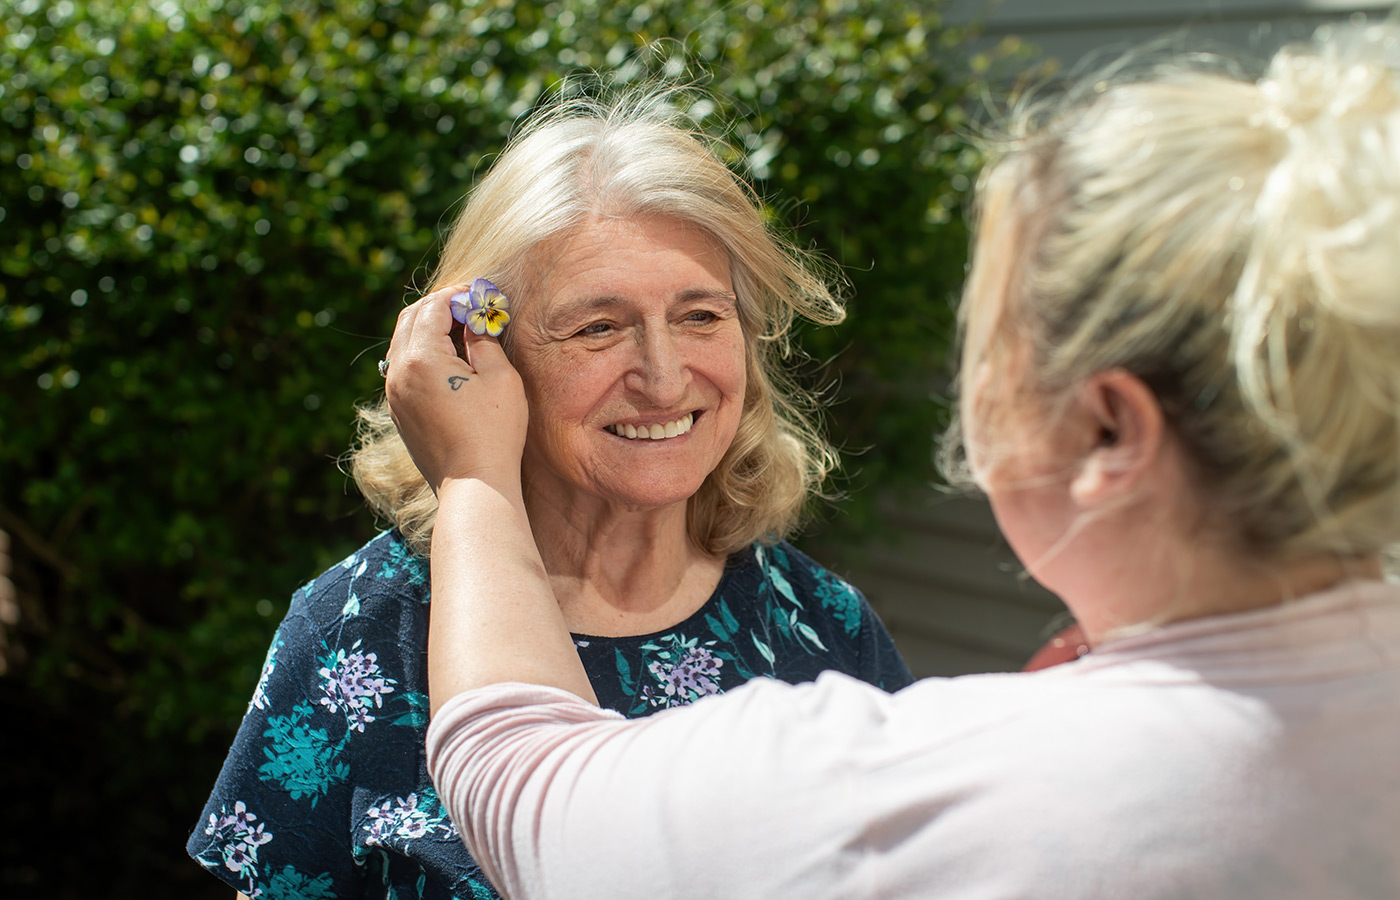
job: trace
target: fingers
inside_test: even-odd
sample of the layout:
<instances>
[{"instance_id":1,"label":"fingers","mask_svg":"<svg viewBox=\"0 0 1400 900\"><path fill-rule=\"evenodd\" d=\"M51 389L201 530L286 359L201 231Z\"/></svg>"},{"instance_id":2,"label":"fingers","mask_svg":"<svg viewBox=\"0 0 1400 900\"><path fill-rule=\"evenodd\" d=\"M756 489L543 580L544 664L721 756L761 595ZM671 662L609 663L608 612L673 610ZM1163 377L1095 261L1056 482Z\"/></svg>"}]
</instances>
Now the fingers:
<instances>
[{"instance_id":1,"label":"fingers","mask_svg":"<svg viewBox=\"0 0 1400 900\"><path fill-rule=\"evenodd\" d=\"M390 347L404 349L428 348L437 350L450 345L453 321L448 304L448 298L458 291L459 287L448 287L429 293L405 308L400 312Z\"/></svg>"},{"instance_id":2,"label":"fingers","mask_svg":"<svg viewBox=\"0 0 1400 900\"><path fill-rule=\"evenodd\" d=\"M412 369L428 366L450 365L449 359L461 364L452 338L454 322L447 300L460 288L448 287L428 294L400 311L387 354L389 361L387 380L390 384L400 379ZM395 380L396 373L401 377Z\"/></svg>"},{"instance_id":3,"label":"fingers","mask_svg":"<svg viewBox=\"0 0 1400 900\"><path fill-rule=\"evenodd\" d=\"M467 291L470 285L463 284L446 287L426 295L408 309L413 310L408 327L414 346L437 349L447 346L440 343L443 336L458 342L453 344L453 353L459 348L465 352L467 363L473 372L482 373L478 361L491 369L509 365L497 340L487 334L477 334L457 321L453 316L450 301L453 296ZM401 323L405 317L401 313Z\"/></svg>"},{"instance_id":4,"label":"fingers","mask_svg":"<svg viewBox=\"0 0 1400 900\"><path fill-rule=\"evenodd\" d=\"M468 285L453 285L429 293L400 312L387 356L390 361L386 377L386 392L392 399L425 384L428 375L437 384L447 384L452 376L478 375L491 381L516 375L497 340L486 334L479 335L462 326L454 317L450 302L452 297L467 290Z\"/></svg>"},{"instance_id":5,"label":"fingers","mask_svg":"<svg viewBox=\"0 0 1400 900\"><path fill-rule=\"evenodd\" d=\"M399 313L386 355L387 359L392 360L397 356L401 356L408 344L413 325L420 308L417 302L403 308Z\"/></svg>"},{"instance_id":6,"label":"fingers","mask_svg":"<svg viewBox=\"0 0 1400 900\"><path fill-rule=\"evenodd\" d=\"M519 466L529 416L522 381L495 340L463 330L454 317L449 299L468 288L454 285L431 293L401 311L391 341L385 389L390 415L413 461L434 491L449 477L477 477L494 471L518 482ZM459 354L459 347L466 350L467 362Z\"/></svg>"},{"instance_id":7,"label":"fingers","mask_svg":"<svg viewBox=\"0 0 1400 900\"><path fill-rule=\"evenodd\" d=\"M424 296L411 307L419 309L415 319L415 327L425 329L425 334L431 336L450 337L454 320L450 311L449 299L466 288L458 285L437 290Z\"/></svg>"},{"instance_id":8,"label":"fingers","mask_svg":"<svg viewBox=\"0 0 1400 900\"><path fill-rule=\"evenodd\" d=\"M469 373L468 367L457 356L450 337L452 318L447 306L447 299L455 289L447 288L429 294L400 311L386 356L388 364L385 374L385 395L388 400L391 418L402 433L401 413L407 408L408 399L423 392L428 385L442 381L453 373Z\"/></svg>"},{"instance_id":9,"label":"fingers","mask_svg":"<svg viewBox=\"0 0 1400 900\"><path fill-rule=\"evenodd\" d=\"M497 338L485 334L477 335L469 328L465 328L463 336L469 365L477 372L490 371L509 364Z\"/></svg>"}]
</instances>

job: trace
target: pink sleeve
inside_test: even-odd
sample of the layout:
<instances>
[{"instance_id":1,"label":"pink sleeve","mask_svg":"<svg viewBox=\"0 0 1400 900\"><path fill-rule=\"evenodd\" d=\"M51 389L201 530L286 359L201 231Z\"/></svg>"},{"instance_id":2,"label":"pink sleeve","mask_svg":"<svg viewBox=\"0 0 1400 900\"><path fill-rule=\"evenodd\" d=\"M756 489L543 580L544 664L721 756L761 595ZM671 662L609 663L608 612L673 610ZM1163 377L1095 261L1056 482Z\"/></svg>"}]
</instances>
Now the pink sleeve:
<instances>
[{"instance_id":1,"label":"pink sleeve","mask_svg":"<svg viewBox=\"0 0 1400 900\"><path fill-rule=\"evenodd\" d=\"M427 738L429 770L469 850L498 889L511 900L550 898L853 896L869 893L860 879L861 846L851 838L861 813L854 807L848 742L833 738L833 718L854 713L853 735L887 695L852 680L825 677L815 685L793 686L763 680L695 705L631 722L560 690L520 684L503 684L464 693L443 706L432 721ZM849 700L831 704L832 686Z\"/></svg>"},{"instance_id":2,"label":"pink sleeve","mask_svg":"<svg viewBox=\"0 0 1400 900\"><path fill-rule=\"evenodd\" d=\"M472 855L503 894L511 898L546 896L538 883L531 883L528 861L523 867L514 855L514 832L519 828L518 817L532 815L525 802L540 805L553 773L572 748L584 742L591 726L625 723L620 713L600 709L561 689L509 682L466 692L449 700L432 719L426 744L429 773ZM538 830L525 828L526 835Z\"/></svg>"}]
</instances>

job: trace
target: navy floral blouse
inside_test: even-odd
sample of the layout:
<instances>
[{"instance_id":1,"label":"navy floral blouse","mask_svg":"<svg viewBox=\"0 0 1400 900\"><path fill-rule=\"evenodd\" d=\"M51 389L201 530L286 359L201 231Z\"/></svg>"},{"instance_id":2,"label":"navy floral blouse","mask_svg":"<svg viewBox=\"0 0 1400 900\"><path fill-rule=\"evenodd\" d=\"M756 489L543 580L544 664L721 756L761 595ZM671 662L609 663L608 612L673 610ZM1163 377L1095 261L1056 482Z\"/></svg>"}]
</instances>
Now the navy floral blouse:
<instances>
[{"instance_id":1,"label":"navy floral blouse","mask_svg":"<svg viewBox=\"0 0 1400 900\"><path fill-rule=\"evenodd\" d=\"M326 898L495 898L494 892L462 844L427 775L423 744L428 720L426 665L429 588L427 563L411 553L396 531L387 531L298 591L273 639L242 725L199 823L188 842L187 851L207 870L241 892L265 900L322 900ZM885 630L857 591L787 544L753 547L732 557L713 596L696 614L663 633L615 639L575 635L575 642L601 704L633 718L723 692L757 676L793 682L812 680L825 669L842 671L891 691L913 680Z\"/></svg>"}]
</instances>

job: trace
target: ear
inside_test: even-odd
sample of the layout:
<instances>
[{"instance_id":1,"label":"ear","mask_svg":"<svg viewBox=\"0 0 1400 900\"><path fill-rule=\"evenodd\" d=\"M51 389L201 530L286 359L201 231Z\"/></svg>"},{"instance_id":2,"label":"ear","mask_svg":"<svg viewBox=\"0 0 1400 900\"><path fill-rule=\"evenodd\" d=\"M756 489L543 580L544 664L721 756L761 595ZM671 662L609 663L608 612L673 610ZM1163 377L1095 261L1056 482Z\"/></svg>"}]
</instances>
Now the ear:
<instances>
[{"instance_id":1,"label":"ear","mask_svg":"<svg viewBox=\"0 0 1400 900\"><path fill-rule=\"evenodd\" d=\"M1112 369L1092 375L1081 388L1078 416L1086 448L1080 466L1070 484L1071 499L1082 508L1098 507L1130 496L1148 477L1161 457L1165 435L1164 415L1154 392L1138 377L1122 369Z\"/></svg>"}]
</instances>

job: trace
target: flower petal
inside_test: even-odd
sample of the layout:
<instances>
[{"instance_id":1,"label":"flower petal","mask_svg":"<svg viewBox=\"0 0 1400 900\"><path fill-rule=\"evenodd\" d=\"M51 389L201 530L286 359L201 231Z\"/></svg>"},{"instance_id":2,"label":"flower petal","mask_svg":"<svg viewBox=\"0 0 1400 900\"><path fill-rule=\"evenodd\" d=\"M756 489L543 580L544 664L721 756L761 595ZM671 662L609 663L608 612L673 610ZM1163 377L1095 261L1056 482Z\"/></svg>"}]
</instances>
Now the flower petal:
<instances>
[{"instance_id":1,"label":"flower petal","mask_svg":"<svg viewBox=\"0 0 1400 900\"><path fill-rule=\"evenodd\" d=\"M508 307L509 301L495 284L484 278L475 279L470 287L471 303L474 308Z\"/></svg>"},{"instance_id":2,"label":"flower petal","mask_svg":"<svg viewBox=\"0 0 1400 900\"><path fill-rule=\"evenodd\" d=\"M475 334L479 335L488 334L493 337L499 337L510 318L509 313L502 309L496 308L485 307L471 310L468 315L467 327Z\"/></svg>"},{"instance_id":3,"label":"flower petal","mask_svg":"<svg viewBox=\"0 0 1400 900\"><path fill-rule=\"evenodd\" d=\"M488 326L487 321L487 311L483 309L472 309L468 314L466 325L474 334L479 335L485 334Z\"/></svg>"},{"instance_id":4,"label":"flower petal","mask_svg":"<svg viewBox=\"0 0 1400 900\"><path fill-rule=\"evenodd\" d=\"M493 337L499 337L508 321L510 317L508 313L501 309L486 310L485 316L486 318L486 330L489 335Z\"/></svg>"},{"instance_id":5,"label":"flower petal","mask_svg":"<svg viewBox=\"0 0 1400 900\"><path fill-rule=\"evenodd\" d=\"M466 324L471 308L476 304L470 292L459 292L451 297L449 303L453 318L459 323Z\"/></svg>"}]
</instances>

